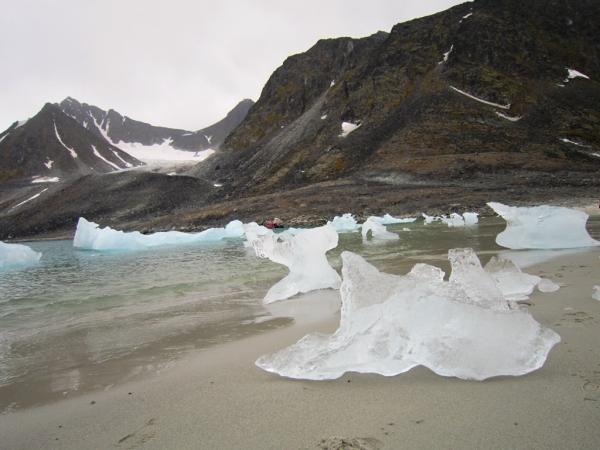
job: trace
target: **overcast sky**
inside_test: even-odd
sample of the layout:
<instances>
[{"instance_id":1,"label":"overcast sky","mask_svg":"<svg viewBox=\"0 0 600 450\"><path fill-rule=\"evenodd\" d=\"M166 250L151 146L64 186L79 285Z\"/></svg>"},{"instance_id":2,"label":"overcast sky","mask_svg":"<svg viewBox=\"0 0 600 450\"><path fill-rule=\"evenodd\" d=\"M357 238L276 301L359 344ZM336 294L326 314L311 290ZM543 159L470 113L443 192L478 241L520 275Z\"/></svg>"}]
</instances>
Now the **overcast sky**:
<instances>
[{"instance_id":1,"label":"overcast sky","mask_svg":"<svg viewBox=\"0 0 600 450\"><path fill-rule=\"evenodd\" d=\"M158 126L197 130L219 121L243 98L257 100L266 81L288 56L306 51L321 38L364 37L381 30L389 32L395 24L444 10L463 1L448 0L104 0L6 0L0 6L0 132L16 121L32 117L48 102L60 102L68 96L107 110L111 108L128 117Z\"/></svg>"}]
</instances>

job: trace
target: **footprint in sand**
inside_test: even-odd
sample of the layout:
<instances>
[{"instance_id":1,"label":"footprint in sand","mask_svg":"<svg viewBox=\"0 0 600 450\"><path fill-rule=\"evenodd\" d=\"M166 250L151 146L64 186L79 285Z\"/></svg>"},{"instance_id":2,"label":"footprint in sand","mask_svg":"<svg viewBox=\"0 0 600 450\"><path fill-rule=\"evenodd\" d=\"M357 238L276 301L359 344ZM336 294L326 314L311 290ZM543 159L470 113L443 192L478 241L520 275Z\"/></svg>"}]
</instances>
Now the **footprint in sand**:
<instances>
[{"instance_id":1,"label":"footprint in sand","mask_svg":"<svg viewBox=\"0 0 600 450\"><path fill-rule=\"evenodd\" d=\"M363 438L359 438L353 437L349 438L335 437L331 437L326 439L323 439L319 445L320 448L326 450L381 450L385 445L380 441L374 438L369 437Z\"/></svg>"},{"instance_id":2,"label":"footprint in sand","mask_svg":"<svg viewBox=\"0 0 600 450\"><path fill-rule=\"evenodd\" d=\"M580 371L576 374L572 374L577 376L583 380L581 388L585 393L584 400L588 401L597 402L600 398L600 370L588 370L586 371Z\"/></svg>"},{"instance_id":3,"label":"footprint in sand","mask_svg":"<svg viewBox=\"0 0 600 450\"><path fill-rule=\"evenodd\" d=\"M564 311L562 315L561 321L568 323L579 324L583 324L581 325L586 326L595 318L589 315L583 311Z\"/></svg>"},{"instance_id":4,"label":"footprint in sand","mask_svg":"<svg viewBox=\"0 0 600 450\"><path fill-rule=\"evenodd\" d=\"M114 446L120 448L129 449L133 449L151 440L156 434L152 427L154 424L156 419L153 418L148 421L147 424L130 434L120 439Z\"/></svg>"}]
</instances>

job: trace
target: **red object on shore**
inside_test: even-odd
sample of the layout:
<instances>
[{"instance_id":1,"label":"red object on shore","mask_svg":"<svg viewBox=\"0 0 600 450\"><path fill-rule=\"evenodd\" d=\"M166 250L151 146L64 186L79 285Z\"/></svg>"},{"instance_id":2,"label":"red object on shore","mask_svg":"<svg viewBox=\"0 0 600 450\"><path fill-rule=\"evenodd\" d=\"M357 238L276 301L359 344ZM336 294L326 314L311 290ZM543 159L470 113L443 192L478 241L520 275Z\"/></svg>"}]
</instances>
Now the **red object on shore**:
<instances>
[{"instance_id":1,"label":"red object on shore","mask_svg":"<svg viewBox=\"0 0 600 450\"><path fill-rule=\"evenodd\" d=\"M280 219L276 218L275 219L267 223L266 227L270 229L277 228L282 228L284 227L282 222Z\"/></svg>"}]
</instances>

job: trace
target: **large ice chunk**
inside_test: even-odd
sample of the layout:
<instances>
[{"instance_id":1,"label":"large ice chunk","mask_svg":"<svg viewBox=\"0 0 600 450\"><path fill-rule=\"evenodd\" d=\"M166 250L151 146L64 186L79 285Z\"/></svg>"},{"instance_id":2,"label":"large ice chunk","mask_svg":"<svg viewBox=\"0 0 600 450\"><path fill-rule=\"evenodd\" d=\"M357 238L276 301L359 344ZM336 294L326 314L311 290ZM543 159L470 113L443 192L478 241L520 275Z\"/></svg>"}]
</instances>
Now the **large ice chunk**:
<instances>
[{"instance_id":1,"label":"large ice chunk","mask_svg":"<svg viewBox=\"0 0 600 450\"><path fill-rule=\"evenodd\" d=\"M337 216L334 217L333 221L328 221L328 224L331 224L337 232L355 232L359 230L359 225L351 213L344 213L341 217Z\"/></svg>"},{"instance_id":2,"label":"large ice chunk","mask_svg":"<svg viewBox=\"0 0 600 450\"><path fill-rule=\"evenodd\" d=\"M598 246L599 242L590 237L585 227L589 215L581 211L563 207L545 205L534 207L512 207L500 203L490 202L488 204L494 211L505 219L507 223L506 229L496 237L496 242L501 246L513 249L556 249Z\"/></svg>"},{"instance_id":3,"label":"large ice chunk","mask_svg":"<svg viewBox=\"0 0 600 450\"><path fill-rule=\"evenodd\" d=\"M224 228L211 228L198 233L186 233L175 231L162 232L146 235L136 231L132 232L125 232L108 227L100 228L98 224L88 221L82 217L78 221L73 243L74 247L90 250L137 250L163 246L207 242L216 242L226 238L238 238L243 236L244 230L242 222L238 221L232 221Z\"/></svg>"},{"instance_id":4,"label":"large ice chunk","mask_svg":"<svg viewBox=\"0 0 600 450\"><path fill-rule=\"evenodd\" d=\"M24 267L38 262L43 254L33 251L30 247L20 244L10 244L0 241L0 268Z\"/></svg>"},{"instance_id":5,"label":"large ice chunk","mask_svg":"<svg viewBox=\"0 0 600 450\"><path fill-rule=\"evenodd\" d=\"M399 239L398 234L387 231L386 227L378 222L377 220L370 216L362 225L361 233L362 233L363 240L367 240L370 233L373 240L395 240Z\"/></svg>"},{"instance_id":6,"label":"large ice chunk","mask_svg":"<svg viewBox=\"0 0 600 450\"><path fill-rule=\"evenodd\" d=\"M342 299L342 311L339 329L332 336L318 333L309 334L297 343L280 351L259 358L255 364L262 369L292 378L317 380L336 379L348 371L392 376L405 372L418 365L423 365L440 375L479 380L502 375L522 375L539 368L543 365L550 350L561 339L556 333L538 324L525 309L504 309L495 307L495 302L472 301L480 298L486 285L490 286L489 297L498 297L497 288L492 284L472 282L446 282L440 269L424 264L417 265L407 276L396 276L380 272L358 255L343 251L343 281L340 291ZM453 252L453 270L458 263L461 277L465 280L477 279L481 273L473 263L470 252ZM474 285L476 293L470 292Z\"/></svg>"},{"instance_id":7,"label":"large ice chunk","mask_svg":"<svg viewBox=\"0 0 600 450\"><path fill-rule=\"evenodd\" d=\"M274 232L267 233L262 230L246 232L247 239L251 242L258 256L269 259L274 262L285 265L290 269L290 273L276 284L271 287L263 300L265 304L288 298L298 293L304 293L312 290L329 288L338 289L341 283L341 279L338 273L330 266L326 256L327 251L336 247L338 243L338 234L333 225L329 224L322 227L303 230L290 239L282 243L278 241L277 237Z\"/></svg>"},{"instance_id":8,"label":"large ice chunk","mask_svg":"<svg viewBox=\"0 0 600 450\"><path fill-rule=\"evenodd\" d=\"M484 268L486 272L492 276L497 283L503 295L506 299L514 301L525 300L532 293L535 286L542 281L541 277L528 274L522 272L519 267L509 260L498 258L494 255Z\"/></svg>"}]
</instances>

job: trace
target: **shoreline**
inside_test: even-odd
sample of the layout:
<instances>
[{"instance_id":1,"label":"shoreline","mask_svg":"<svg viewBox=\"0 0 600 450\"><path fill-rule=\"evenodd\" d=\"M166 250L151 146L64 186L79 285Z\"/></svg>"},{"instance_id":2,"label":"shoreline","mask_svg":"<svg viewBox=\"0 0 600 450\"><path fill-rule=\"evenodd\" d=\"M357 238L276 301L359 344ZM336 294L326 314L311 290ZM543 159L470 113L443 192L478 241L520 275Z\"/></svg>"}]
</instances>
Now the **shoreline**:
<instances>
[{"instance_id":1,"label":"shoreline","mask_svg":"<svg viewBox=\"0 0 600 450\"><path fill-rule=\"evenodd\" d=\"M519 377L498 377L483 381L469 381L441 377L421 366L389 379L380 375L348 373L336 380L318 382L286 379L263 371L254 365L256 358L294 343L309 332L333 333L339 325L339 316L331 310L322 316L311 316L306 308L295 311L296 321L293 325L195 352L172 368L148 378L45 405L0 416L0 433L8 449L50 448L72 449L119 448L187 448L304 449L333 448L344 439L361 438L363 449L388 448L568 448L593 449L600 440L600 348L600 302L591 298L593 286L599 284L600 248L593 248L528 267L526 273L545 277L563 285L556 293L532 293L529 310L537 321L559 333L562 340L551 351L542 369ZM294 305L281 303L274 308L289 309ZM303 297L289 301L301 303Z\"/></svg>"},{"instance_id":2,"label":"shoreline","mask_svg":"<svg viewBox=\"0 0 600 450\"><path fill-rule=\"evenodd\" d=\"M72 230L68 231L61 230L53 232L42 233L37 235L17 237L3 240L1 242L12 243L19 243L41 241L52 241L73 239L75 234L75 226ZM531 203L530 206L536 206L545 205L565 207L585 212L590 216L596 216L600 215L600 208L598 203L592 203L590 198L585 202L562 199L554 202ZM300 215L287 221L286 227L304 228L324 225L328 221L333 220L334 216L328 217ZM147 234L172 231L176 230L188 233L197 233L213 227L224 227L230 220L224 220L219 224L213 224L213 226L205 225L194 228L183 226L178 227L174 226L154 229ZM434 216L442 214L437 208L432 211L422 211L418 213L406 213L398 214L394 217L400 218L413 217L421 218L422 213ZM476 212L482 217L494 217L498 215L495 212L489 213L489 207L485 206L480 208L471 208L468 212ZM241 219L245 224L254 221L260 224L264 224L267 220L255 217L249 218L244 218L242 214ZM357 212L351 212L356 218L359 223L363 222L369 217L361 215ZM130 232L135 230L130 227L113 229ZM524 206L518 201L519 205L513 202L508 202L508 206ZM108 225L99 223L101 228ZM137 229L147 229L144 225ZM483 214L487 207L488 211L486 215ZM344 214L340 211L338 215ZM452 211L447 212L449 215Z\"/></svg>"}]
</instances>

